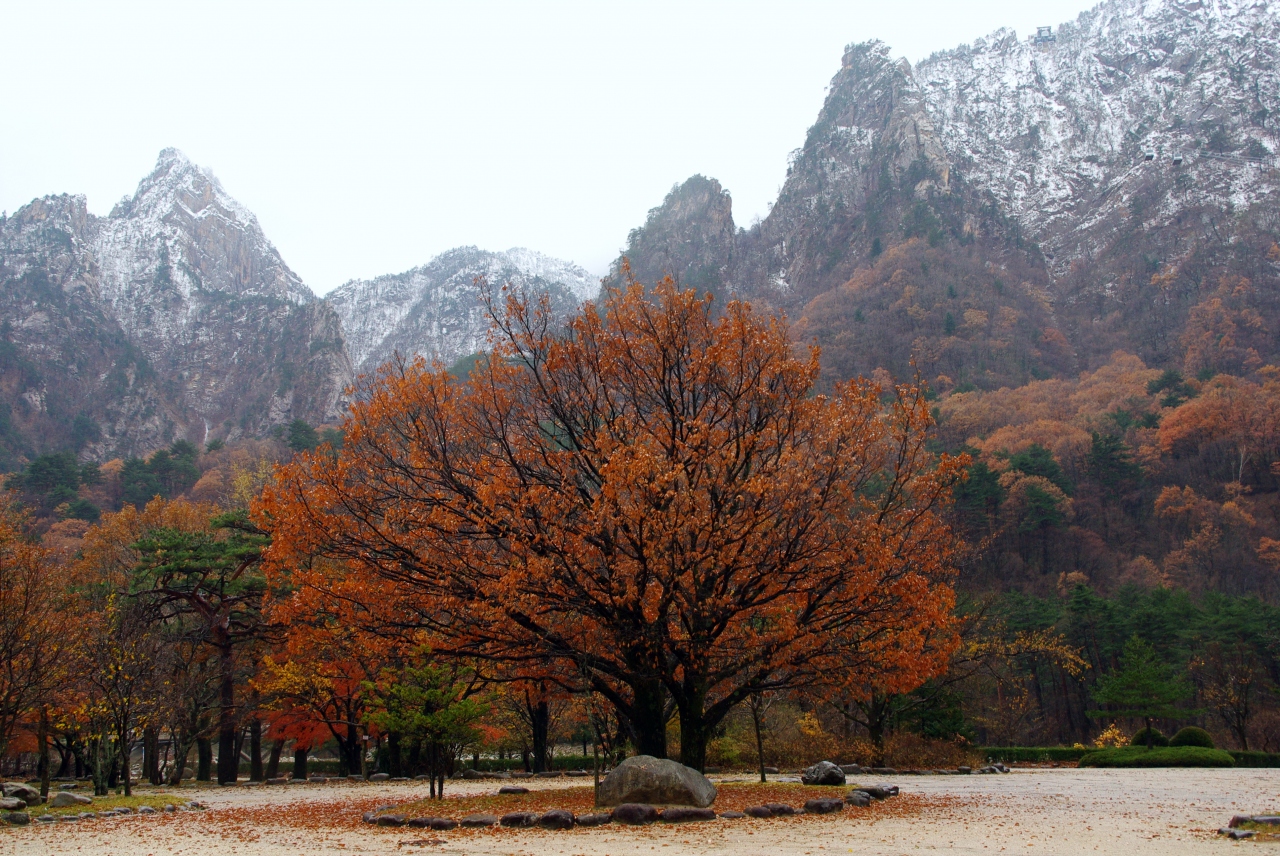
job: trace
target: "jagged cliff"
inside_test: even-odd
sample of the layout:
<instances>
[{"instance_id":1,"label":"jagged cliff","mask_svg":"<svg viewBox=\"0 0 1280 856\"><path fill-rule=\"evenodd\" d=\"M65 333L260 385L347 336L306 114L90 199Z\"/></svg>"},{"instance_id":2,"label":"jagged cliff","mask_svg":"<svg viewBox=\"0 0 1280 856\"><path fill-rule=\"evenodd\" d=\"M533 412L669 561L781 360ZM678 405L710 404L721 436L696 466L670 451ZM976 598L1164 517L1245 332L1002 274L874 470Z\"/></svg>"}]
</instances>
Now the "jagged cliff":
<instances>
[{"instance_id":1,"label":"jagged cliff","mask_svg":"<svg viewBox=\"0 0 1280 856\"><path fill-rule=\"evenodd\" d=\"M202 442L212 438L259 434L297 417L316 423L339 419L352 375L339 320L331 307L315 298L265 238L255 218L227 195L213 176L172 149L162 152L154 171L104 219L88 213L83 197L48 197L34 201L0 223L0 295L4 340L0 379L10 454L72 446L91 459L144 453L180 437Z\"/></svg>"},{"instance_id":2,"label":"jagged cliff","mask_svg":"<svg viewBox=\"0 0 1280 856\"><path fill-rule=\"evenodd\" d=\"M699 175L670 194L632 236L625 254L633 269L652 279L670 273L695 284L691 270L716 271L716 288L787 312L798 321L798 332L828 348L827 366L836 377L883 367L899 376L912 370L912 356L930 379L992 387L1095 366L1121 347L1151 362L1201 371L1276 355L1278 233L1276 151L1280 141L1280 15L1265 3L1224 0L1109 0L1039 42L1003 31L911 66L878 41L848 47L818 118L792 157L787 179L767 217L749 230L734 230L728 193ZM1192 338L1238 344L1191 348Z\"/></svg>"}]
</instances>

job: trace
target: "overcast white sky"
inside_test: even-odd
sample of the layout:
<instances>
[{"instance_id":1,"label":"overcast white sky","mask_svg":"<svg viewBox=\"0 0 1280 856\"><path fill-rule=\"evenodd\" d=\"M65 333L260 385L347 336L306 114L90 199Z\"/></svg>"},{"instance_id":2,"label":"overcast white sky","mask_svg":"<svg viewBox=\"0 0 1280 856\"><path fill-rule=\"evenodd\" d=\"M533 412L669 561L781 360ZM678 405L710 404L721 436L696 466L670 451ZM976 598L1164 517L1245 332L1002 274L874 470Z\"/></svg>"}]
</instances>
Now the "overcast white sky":
<instances>
[{"instance_id":1,"label":"overcast white sky","mask_svg":"<svg viewBox=\"0 0 1280 856\"><path fill-rule=\"evenodd\" d=\"M0 131L0 209L13 211L40 195L64 192L87 194L90 210L103 215L150 170L160 149L174 145L214 171L228 192L254 211L287 262L320 294L350 279L406 270L453 246L472 244L495 251L524 245L603 273L635 227L674 184L697 172L717 178L732 194L739 226L765 214L785 175L786 160L816 116L846 43L880 38L912 62L1006 26L1024 36L1037 25L1061 23L1094 5L1093 0L914 0L910 2L747 2L491 2L409 3L67 2L0 0L0 54L4 75Z\"/></svg>"}]
</instances>

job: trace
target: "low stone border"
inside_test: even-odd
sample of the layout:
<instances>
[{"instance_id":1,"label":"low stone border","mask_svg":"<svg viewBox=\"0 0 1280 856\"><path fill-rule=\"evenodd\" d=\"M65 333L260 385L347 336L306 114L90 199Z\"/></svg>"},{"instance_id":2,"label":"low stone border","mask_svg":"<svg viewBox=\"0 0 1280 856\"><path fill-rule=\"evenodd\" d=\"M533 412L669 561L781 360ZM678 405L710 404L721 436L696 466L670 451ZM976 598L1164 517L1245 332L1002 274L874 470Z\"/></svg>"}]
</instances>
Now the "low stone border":
<instances>
[{"instance_id":1,"label":"low stone border","mask_svg":"<svg viewBox=\"0 0 1280 856\"><path fill-rule=\"evenodd\" d=\"M397 807L393 805L382 806L361 816L364 823L384 827L411 827L447 831L456 827L477 828L501 827L517 829L537 827L564 831L576 827L595 827L615 823L626 825L647 825L659 822L671 824L754 818L760 819L806 815L820 815L837 813L848 807L868 807L873 800L888 799L899 794L899 786L882 784L855 787L843 797L822 797L807 800L801 808L781 803L771 803L747 808L744 812L734 811L716 812L709 808L675 806L662 809L647 804L631 803L621 804L610 811L576 815L564 809L552 809L542 813L527 811L510 812L501 816L490 814L475 814L456 819L437 817L422 817L410 819L399 813L382 813Z\"/></svg>"}]
</instances>

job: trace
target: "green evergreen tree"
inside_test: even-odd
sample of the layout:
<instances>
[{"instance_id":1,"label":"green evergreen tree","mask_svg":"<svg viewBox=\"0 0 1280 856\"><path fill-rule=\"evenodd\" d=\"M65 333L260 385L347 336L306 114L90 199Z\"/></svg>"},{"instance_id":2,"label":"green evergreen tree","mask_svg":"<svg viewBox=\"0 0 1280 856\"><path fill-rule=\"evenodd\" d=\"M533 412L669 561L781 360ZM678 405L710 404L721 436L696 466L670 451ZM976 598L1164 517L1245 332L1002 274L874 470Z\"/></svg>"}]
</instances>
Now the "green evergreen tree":
<instances>
[{"instance_id":1,"label":"green evergreen tree","mask_svg":"<svg viewBox=\"0 0 1280 856\"><path fill-rule=\"evenodd\" d=\"M1091 717L1110 716L1143 718L1147 732L1147 748L1152 749L1152 718L1173 718L1189 713L1176 705L1191 695L1192 688L1183 678L1173 676L1170 667L1161 660L1153 647L1135 634L1126 644L1120 660L1120 668L1100 681L1094 692L1094 698L1099 704L1119 709L1088 712Z\"/></svg>"}]
</instances>

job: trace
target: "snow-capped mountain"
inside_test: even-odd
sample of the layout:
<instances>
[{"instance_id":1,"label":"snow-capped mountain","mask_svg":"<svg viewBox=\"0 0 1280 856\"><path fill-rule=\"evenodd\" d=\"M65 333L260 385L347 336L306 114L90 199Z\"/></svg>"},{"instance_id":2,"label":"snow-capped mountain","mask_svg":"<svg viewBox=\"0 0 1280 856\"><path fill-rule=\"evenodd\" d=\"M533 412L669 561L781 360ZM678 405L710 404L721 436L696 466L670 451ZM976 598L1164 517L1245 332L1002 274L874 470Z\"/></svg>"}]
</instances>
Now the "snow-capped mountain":
<instances>
[{"instance_id":1,"label":"snow-capped mountain","mask_svg":"<svg viewBox=\"0 0 1280 856\"><path fill-rule=\"evenodd\" d=\"M519 247L503 252L488 252L470 246L444 252L425 265L397 274L347 282L326 296L341 318L353 364L359 372L369 372L398 353L406 357L416 354L449 364L461 357L485 348L490 321L483 299L487 290L507 286L529 293L548 292L555 310L567 315L598 289L597 281L579 266Z\"/></svg>"},{"instance_id":2,"label":"snow-capped mountain","mask_svg":"<svg viewBox=\"0 0 1280 856\"><path fill-rule=\"evenodd\" d=\"M1280 15L1273 4L1256 0L1112 0L1055 29L1052 40L1020 37L1007 29L921 62L912 73L941 144L969 183L990 192L1054 255L1059 272L1084 250L1080 239L1117 207L1127 205L1144 182L1172 179L1177 189L1145 213L1147 221L1167 221L1185 207L1187 196L1240 210L1276 198L1275 155L1280 146Z\"/></svg>"},{"instance_id":3,"label":"snow-capped mountain","mask_svg":"<svg viewBox=\"0 0 1280 856\"><path fill-rule=\"evenodd\" d=\"M352 376L338 317L302 283L263 234L257 220L224 191L213 175L168 148L133 196L126 198L104 219L88 213L83 196L57 196L36 200L0 222L0 305L6 361L0 379L10 418L0 428L0 442L13 455L70 445L91 458L144 453L180 437L196 441L258 433L297 417L316 423L338 420Z\"/></svg>"}]
</instances>

